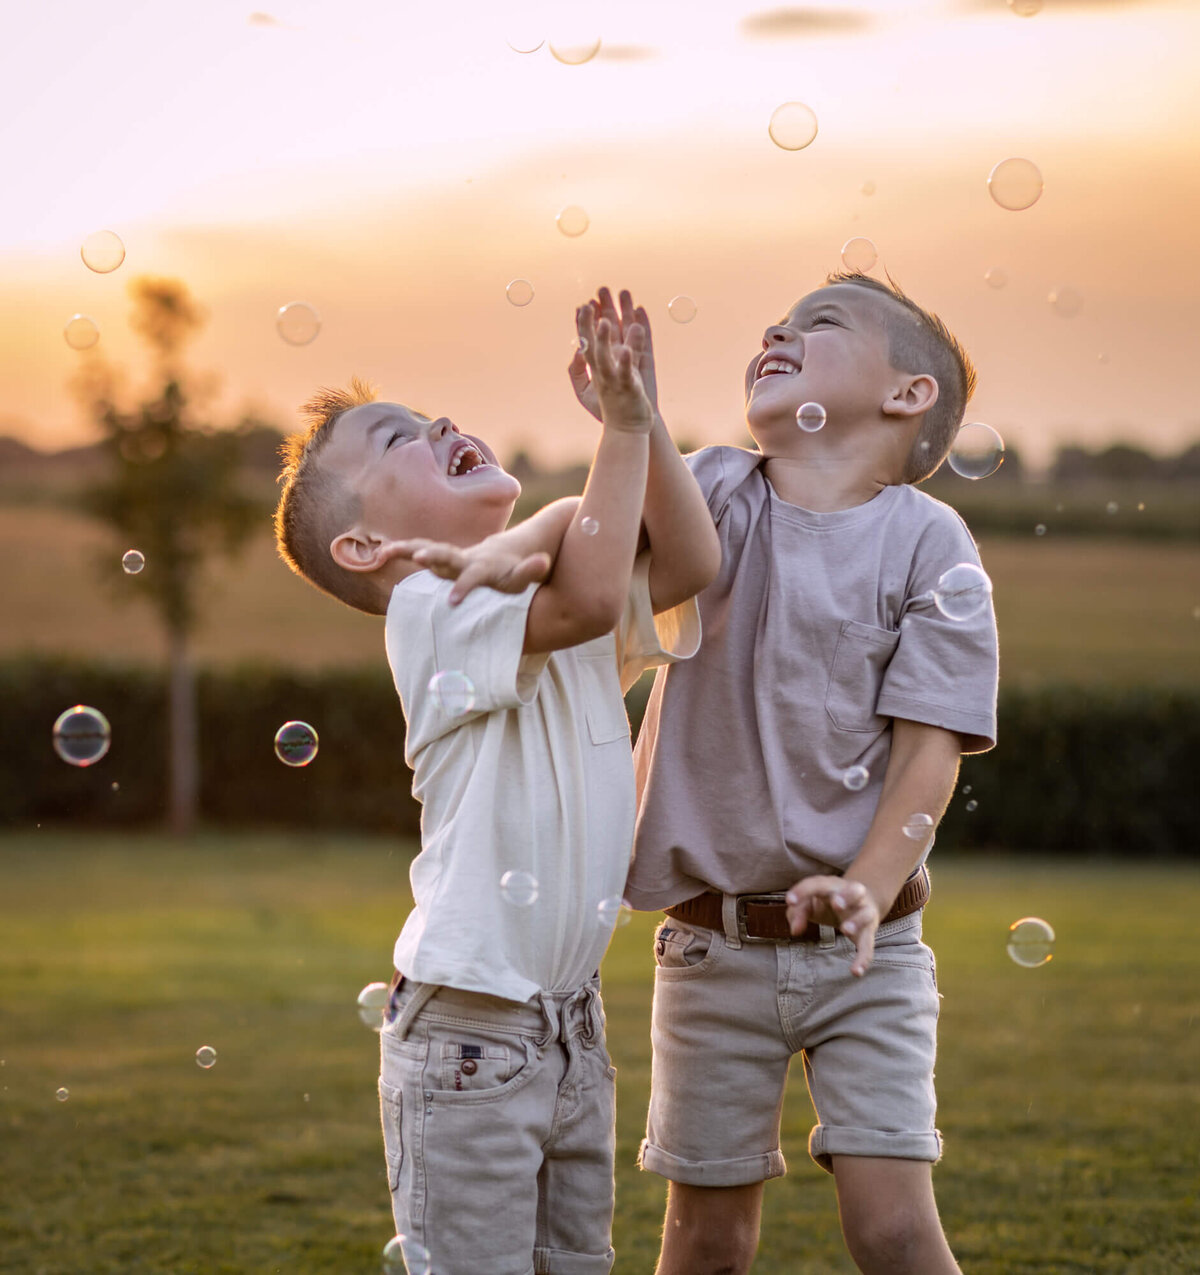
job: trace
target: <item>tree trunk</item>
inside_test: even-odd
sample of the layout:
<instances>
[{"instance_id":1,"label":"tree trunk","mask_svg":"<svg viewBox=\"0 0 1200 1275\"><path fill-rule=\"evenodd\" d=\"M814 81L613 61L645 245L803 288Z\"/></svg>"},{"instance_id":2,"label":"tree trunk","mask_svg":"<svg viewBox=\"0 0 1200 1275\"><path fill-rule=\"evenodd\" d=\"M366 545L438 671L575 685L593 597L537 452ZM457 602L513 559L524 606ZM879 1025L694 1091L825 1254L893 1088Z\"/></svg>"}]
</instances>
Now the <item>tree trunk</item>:
<instances>
[{"instance_id":1,"label":"tree trunk","mask_svg":"<svg viewBox=\"0 0 1200 1275\"><path fill-rule=\"evenodd\" d=\"M168 634L168 646L170 770L169 824L172 835L187 838L194 830L197 818L199 769L195 674L191 660L186 630L173 627Z\"/></svg>"}]
</instances>

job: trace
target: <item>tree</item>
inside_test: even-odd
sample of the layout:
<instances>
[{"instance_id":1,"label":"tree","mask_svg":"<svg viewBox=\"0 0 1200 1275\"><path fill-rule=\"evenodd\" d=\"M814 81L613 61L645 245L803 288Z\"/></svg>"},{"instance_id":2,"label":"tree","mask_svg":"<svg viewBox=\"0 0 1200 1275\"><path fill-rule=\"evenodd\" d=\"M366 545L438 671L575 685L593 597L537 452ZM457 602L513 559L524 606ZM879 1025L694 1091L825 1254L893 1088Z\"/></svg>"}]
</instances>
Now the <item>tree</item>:
<instances>
[{"instance_id":1,"label":"tree","mask_svg":"<svg viewBox=\"0 0 1200 1275\"><path fill-rule=\"evenodd\" d=\"M188 835L196 823L199 785L195 675L190 642L198 622L203 567L214 554L234 554L266 520L259 503L239 489L242 429L216 430L194 420L181 361L183 348L204 320L182 281L141 276L130 284L134 305L132 326L152 352L152 391L128 411L116 406L115 376L101 364L94 364L80 385L102 430L109 473L82 491L83 508L115 530L123 548L142 552L146 567L128 579L128 586L148 599L163 625L169 685L169 824L175 835Z\"/></svg>"}]
</instances>

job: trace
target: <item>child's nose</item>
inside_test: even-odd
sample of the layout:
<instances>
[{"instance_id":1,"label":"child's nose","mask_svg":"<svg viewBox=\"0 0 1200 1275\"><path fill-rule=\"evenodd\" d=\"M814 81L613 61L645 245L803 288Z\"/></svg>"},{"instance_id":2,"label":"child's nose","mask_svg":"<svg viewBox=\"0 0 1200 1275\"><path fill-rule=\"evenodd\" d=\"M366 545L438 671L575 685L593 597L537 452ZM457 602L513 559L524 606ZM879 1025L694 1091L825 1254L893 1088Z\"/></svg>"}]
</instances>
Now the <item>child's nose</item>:
<instances>
[{"instance_id":1,"label":"child's nose","mask_svg":"<svg viewBox=\"0 0 1200 1275\"><path fill-rule=\"evenodd\" d=\"M457 428L449 418L443 417L433 421L429 429L430 436L435 439L443 437L448 432L457 432Z\"/></svg>"},{"instance_id":2,"label":"child's nose","mask_svg":"<svg viewBox=\"0 0 1200 1275\"><path fill-rule=\"evenodd\" d=\"M787 329L779 325L773 325L766 330L763 340L763 347L764 351L770 348L772 344L786 341L790 335Z\"/></svg>"}]
</instances>

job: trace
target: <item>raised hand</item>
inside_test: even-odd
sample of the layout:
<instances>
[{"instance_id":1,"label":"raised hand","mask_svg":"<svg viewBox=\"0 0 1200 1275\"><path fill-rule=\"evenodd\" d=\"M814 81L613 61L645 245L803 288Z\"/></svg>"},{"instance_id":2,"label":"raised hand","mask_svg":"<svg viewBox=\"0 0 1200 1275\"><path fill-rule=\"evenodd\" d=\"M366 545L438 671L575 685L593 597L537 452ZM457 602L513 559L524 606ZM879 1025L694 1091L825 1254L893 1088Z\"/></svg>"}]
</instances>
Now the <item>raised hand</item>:
<instances>
[{"instance_id":1,"label":"raised hand","mask_svg":"<svg viewBox=\"0 0 1200 1275\"><path fill-rule=\"evenodd\" d=\"M619 295L619 309L607 287L600 287L596 298L585 304L592 312L594 322L598 324L601 319L606 320L616 329L622 341L626 341L634 325L641 329L643 337L637 352L637 369L653 411L657 414L657 388L649 318L643 306L635 307L629 290L622 290ZM568 372L574 392L583 406L598 420L601 416L598 396L590 370L585 346L581 341L568 368Z\"/></svg>"},{"instance_id":2,"label":"raised hand","mask_svg":"<svg viewBox=\"0 0 1200 1275\"><path fill-rule=\"evenodd\" d=\"M590 302L576 310L577 331L580 339L580 350L575 357L583 359L588 379L588 391L595 394L595 407L588 407L607 427L624 432L648 433L653 425L656 410L646 392L638 367L644 353L647 339L646 332L634 318L631 306L629 324L623 328L609 316L599 315L596 302Z\"/></svg>"},{"instance_id":3,"label":"raised hand","mask_svg":"<svg viewBox=\"0 0 1200 1275\"><path fill-rule=\"evenodd\" d=\"M450 605L458 605L474 588L485 586L501 592L520 593L530 584L545 580L551 566L551 555L545 552L528 553L514 530L491 536L472 546L465 548L425 539L397 541L391 546L395 557L407 557L418 566L429 570L441 578L457 581L449 595Z\"/></svg>"}]
</instances>

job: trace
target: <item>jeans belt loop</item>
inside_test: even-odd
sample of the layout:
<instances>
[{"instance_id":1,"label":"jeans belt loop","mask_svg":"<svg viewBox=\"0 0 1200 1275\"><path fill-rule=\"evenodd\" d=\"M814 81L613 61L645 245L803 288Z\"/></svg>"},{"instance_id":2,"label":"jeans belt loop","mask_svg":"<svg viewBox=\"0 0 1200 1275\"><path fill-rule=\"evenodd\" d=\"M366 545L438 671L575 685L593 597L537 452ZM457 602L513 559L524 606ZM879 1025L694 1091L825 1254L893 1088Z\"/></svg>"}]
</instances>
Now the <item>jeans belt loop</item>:
<instances>
[{"instance_id":1,"label":"jeans belt loop","mask_svg":"<svg viewBox=\"0 0 1200 1275\"><path fill-rule=\"evenodd\" d=\"M725 939L728 947L733 950L739 950L743 943L749 941L745 933L745 920L740 901L745 896L722 894L722 919Z\"/></svg>"}]
</instances>

